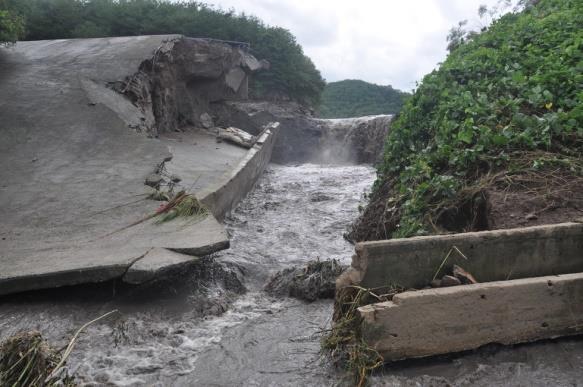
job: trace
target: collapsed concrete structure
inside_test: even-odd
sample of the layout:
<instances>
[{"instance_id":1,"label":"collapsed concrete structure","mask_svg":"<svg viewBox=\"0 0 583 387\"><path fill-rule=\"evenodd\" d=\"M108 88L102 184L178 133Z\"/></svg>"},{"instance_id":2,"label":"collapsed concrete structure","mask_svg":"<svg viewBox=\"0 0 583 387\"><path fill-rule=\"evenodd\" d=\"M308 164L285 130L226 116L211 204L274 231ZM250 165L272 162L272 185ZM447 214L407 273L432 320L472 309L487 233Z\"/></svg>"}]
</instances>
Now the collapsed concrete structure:
<instances>
[{"instance_id":1,"label":"collapsed concrete structure","mask_svg":"<svg viewBox=\"0 0 583 387\"><path fill-rule=\"evenodd\" d=\"M214 134L201 130L182 130L188 127L211 127L207 110L209 103L225 99L246 98L248 74L264 66L239 46L221 42L172 35L24 42L0 50L0 220L0 295L20 291L122 278L132 283L146 281L165 271L188 263L200 256L229 247L229 238L219 221L251 187L269 160L278 128L267 129L250 150L225 143L217 143ZM184 218L161 224L143 220L155 212L160 203L146 198L150 190L143 181L163 164L172 173L180 174L180 188L196 194L213 212L199 222Z\"/></svg>"},{"instance_id":2,"label":"collapsed concrete structure","mask_svg":"<svg viewBox=\"0 0 583 387\"><path fill-rule=\"evenodd\" d=\"M351 268L337 280L337 290L349 285L372 289L379 295L389 289L401 288L406 290L393 296L390 300L360 307L358 311L362 319L362 332L367 343L380 352L386 361L391 361L474 349L489 343L511 344L583 333L583 222L524 228L357 243ZM427 285L440 273L451 272L453 265L459 265L475 276L480 283L474 284L430 289Z\"/></svg>"}]
</instances>

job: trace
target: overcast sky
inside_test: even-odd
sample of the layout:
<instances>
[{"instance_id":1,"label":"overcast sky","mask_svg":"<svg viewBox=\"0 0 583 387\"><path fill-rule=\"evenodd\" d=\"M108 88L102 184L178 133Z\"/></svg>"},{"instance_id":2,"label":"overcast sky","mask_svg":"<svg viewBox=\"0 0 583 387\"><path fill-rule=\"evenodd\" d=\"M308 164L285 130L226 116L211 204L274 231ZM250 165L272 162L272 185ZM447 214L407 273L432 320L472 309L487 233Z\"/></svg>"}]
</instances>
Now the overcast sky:
<instances>
[{"instance_id":1,"label":"overcast sky","mask_svg":"<svg viewBox=\"0 0 583 387\"><path fill-rule=\"evenodd\" d=\"M359 79L383 85L390 85L403 90L411 90L422 76L436 67L446 57L446 37L450 28L461 20L468 19L469 25L478 26L482 23L477 14L478 7L482 4L494 7L499 0L208 0L207 3L226 9L232 8L258 17L268 24L285 27L295 35L307 55L312 59L327 81L335 81L345 79Z\"/></svg>"}]
</instances>

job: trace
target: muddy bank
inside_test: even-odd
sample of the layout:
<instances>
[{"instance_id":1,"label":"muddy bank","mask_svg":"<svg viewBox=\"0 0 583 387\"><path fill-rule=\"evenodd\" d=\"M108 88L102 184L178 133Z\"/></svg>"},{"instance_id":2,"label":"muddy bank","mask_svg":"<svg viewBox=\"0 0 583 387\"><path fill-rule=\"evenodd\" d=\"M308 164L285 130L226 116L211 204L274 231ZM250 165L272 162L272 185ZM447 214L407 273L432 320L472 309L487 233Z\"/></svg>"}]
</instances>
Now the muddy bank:
<instances>
[{"instance_id":1,"label":"muddy bank","mask_svg":"<svg viewBox=\"0 0 583 387\"><path fill-rule=\"evenodd\" d=\"M583 216L583 178L576 173L558 169L549 171L535 171L515 174L510 171L502 171L496 174L486 176L476 184L480 189L462 192L453 200L436 207L432 212L434 228L432 233L440 234L505 229L576 221ZM351 227L348 237L352 242L389 239L398 226L401 208L393 202L386 200L396 194L393 190L394 181L386 180L370 197L369 203Z\"/></svg>"}]
</instances>

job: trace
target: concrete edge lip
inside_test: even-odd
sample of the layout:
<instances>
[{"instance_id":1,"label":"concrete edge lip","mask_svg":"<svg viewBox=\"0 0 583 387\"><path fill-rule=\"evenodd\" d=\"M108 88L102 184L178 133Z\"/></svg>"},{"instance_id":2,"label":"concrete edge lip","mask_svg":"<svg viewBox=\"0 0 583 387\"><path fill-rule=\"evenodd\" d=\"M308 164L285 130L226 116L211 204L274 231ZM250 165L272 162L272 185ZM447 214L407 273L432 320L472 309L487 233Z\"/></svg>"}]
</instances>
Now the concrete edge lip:
<instances>
[{"instance_id":1,"label":"concrete edge lip","mask_svg":"<svg viewBox=\"0 0 583 387\"><path fill-rule=\"evenodd\" d=\"M123 281L130 284L140 284L160 277L171 272L175 272L197 262L199 258L195 256L178 253L164 248L153 248L143 257L132 264L127 270L123 276Z\"/></svg>"}]
</instances>

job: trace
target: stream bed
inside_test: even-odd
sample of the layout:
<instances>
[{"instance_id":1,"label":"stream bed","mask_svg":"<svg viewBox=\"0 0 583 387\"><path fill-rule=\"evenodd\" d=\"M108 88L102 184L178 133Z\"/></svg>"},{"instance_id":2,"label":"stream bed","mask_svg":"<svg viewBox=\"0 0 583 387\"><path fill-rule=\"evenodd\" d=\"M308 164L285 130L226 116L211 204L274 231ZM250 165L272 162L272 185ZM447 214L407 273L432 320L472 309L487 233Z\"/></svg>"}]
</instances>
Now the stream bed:
<instances>
[{"instance_id":1,"label":"stream bed","mask_svg":"<svg viewBox=\"0 0 583 387\"><path fill-rule=\"evenodd\" d=\"M77 343L69 362L71 371L89 385L142 386L321 386L351 385L346 375L332 366L320 352L321 333L330 326L333 300L322 300L310 303L288 298L273 298L262 290L272 273L293 265L302 265L313 259L337 259L348 265L354 248L341 237L358 213L358 208L375 178L375 170L368 166L335 166L304 164L282 166L270 165L253 190L226 221L232 248L212 256L227 272L215 271L222 279L212 286L196 281L200 271L189 271L144 288L130 289L114 283L30 293L0 300L0 339L21 330L38 329L55 346L65 345L76 330L86 322L113 309L120 310L120 319L91 325ZM387 367L371 379L372 385L385 386L511 385L518 386L575 386L583 384L583 341L578 338L518 346L512 348L490 347L466 354L400 363ZM215 272L209 268L205 275L213 276Z\"/></svg>"}]
</instances>

